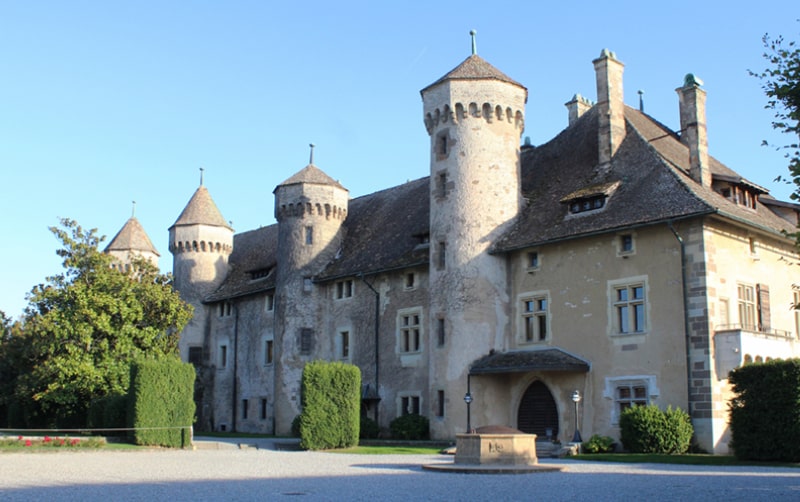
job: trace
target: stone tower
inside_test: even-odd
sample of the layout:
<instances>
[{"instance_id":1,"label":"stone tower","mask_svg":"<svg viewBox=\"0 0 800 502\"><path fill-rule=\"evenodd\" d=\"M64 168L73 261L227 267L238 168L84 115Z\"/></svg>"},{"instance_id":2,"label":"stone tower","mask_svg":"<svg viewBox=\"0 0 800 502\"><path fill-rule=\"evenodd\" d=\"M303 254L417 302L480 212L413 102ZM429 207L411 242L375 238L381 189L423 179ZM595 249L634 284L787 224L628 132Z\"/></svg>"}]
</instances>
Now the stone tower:
<instances>
[{"instance_id":1,"label":"stone tower","mask_svg":"<svg viewBox=\"0 0 800 502\"><path fill-rule=\"evenodd\" d=\"M110 242L103 252L115 257L115 264L111 265L122 268L126 268L130 266L133 258L138 256L144 258L154 265L158 267L158 260L160 255L152 243L149 237L138 220L132 215Z\"/></svg>"},{"instance_id":2,"label":"stone tower","mask_svg":"<svg viewBox=\"0 0 800 502\"><path fill-rule=\"evenodd\" d=\"M202 301L222 283L228 273L228 259L233 247L233 230L222 216L201 179L201 185L195 192L176 221L169 229L169 249L173 256L173 271L175 288L180 294L182 299L193 306L195 310L194 316L182 333L179 345L181 356L184 361L188 360L188 346L202 346L207 354L209 349L206 337L208 329L207 313Z\"/></svg>"},{"instance_id":3,"label":"stone tower","mask_svg":"<svg viewBox=\"0 0 800 502\"><path fill-rule=\"evenodd\" d=\"M527 89L499 71L476 54L473 46L473 54L449 73L421 91L425 125L431 140L430 183L430 286L431 309L428 321L428 345L430 352L430 383L428 408L436 407L435 399L445 399L445 421L431 424L433 436L450 437L464 430L466 411L462 399L467 389L469 364L493 349L502 349L509 329L509 304L506 265L504 257L489 255L489 247L517 216L521 206L520 173L520 140L524 125L524 109L527 98Z\"/></svg>"},{"instance_id":4,"label":"stone tower","mask_svg":"<svg viewBox=\"0 0 800 502\"><path fill-rule=\"evenodd\" d=\"M324 293L317 290L314 278L335 256L341 245L341 226L347 215L349 195L347 190L313 164L313 155L310 164L275 188L275 216L278 223L278 258L275 306L275 429L277 434L289 433L292 421L300 411L300 389L302 370L306 362L320 357L317 350L320 324L318 317L320 296Z\"/></svg>"}]
</instances>

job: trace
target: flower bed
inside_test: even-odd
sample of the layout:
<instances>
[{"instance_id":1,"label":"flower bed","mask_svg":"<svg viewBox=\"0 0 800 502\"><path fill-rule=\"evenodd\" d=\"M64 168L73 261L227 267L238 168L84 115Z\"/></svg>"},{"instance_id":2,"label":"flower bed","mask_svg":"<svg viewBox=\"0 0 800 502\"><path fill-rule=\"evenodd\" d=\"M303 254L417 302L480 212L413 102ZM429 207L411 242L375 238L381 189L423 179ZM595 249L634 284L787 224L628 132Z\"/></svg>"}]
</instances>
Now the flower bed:
<instances>
[{"instance_id":1,"label":"flower bed","mask_svg":"<svg viewBox=\"0 0 800 502\"><path fill-rule=\"evenodd\" d=\"M51 448L99 448L106 444L105 439L93 437L89 438L71 438L68 436L45 436L41 437L37 436L24 436L20 435L16 437L6 437L0 438L0 449L5 450L28 449Z\"/></svg>"}]
</instances>

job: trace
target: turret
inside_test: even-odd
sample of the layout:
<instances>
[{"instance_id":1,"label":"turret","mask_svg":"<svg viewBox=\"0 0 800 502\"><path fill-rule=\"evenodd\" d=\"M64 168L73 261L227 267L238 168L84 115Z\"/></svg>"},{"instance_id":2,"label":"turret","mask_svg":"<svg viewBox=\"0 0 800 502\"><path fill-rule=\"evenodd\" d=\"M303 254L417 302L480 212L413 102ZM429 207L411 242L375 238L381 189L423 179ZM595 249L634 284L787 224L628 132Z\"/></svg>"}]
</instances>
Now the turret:
<instances>
[{"instance_id":1,"label":"turret","mask_svg":"<svg viewBox=\"0 0 800 502\"><path fill-rule=\"evenodd\" d=\"M316 289L314 278L335 256L341 245L341 227L347 215L349 194L347 190L313 164L313 144L310 164L275 188L275 216L278 222L278 257L275 306L275 427L278 434L289 433L292 421L300 411L300 388L302 369L306 362L319 356L317 338L328 334L320 333L316 315L319 311L320 294Z\"/></svg>"},{"instance_id":2,"label":"turret","mask_svg":"<svg viewBox=\"0 0 800 502\"><path fill-rule=\"evenodd\" d=\"M152 243L146 232L133 213L116 235L110 241L104 252L114 257L115 261L111 266L127 270L130 266L136 257L144 258L157 267L160 255Z\"/></svg>"},{"instance_id":3,"label":"turret","mask_svg":"<svg viewBox=\"0 0 800 502\"><path fill-rule=\"evenodd\" d=\"M473 54L449 73L421 91L425 126L431 140L430 183L430 283L431 311L426 317L429 334L445 329L446 350L436 347L433 336L429 336L430 370L431 395L444 396L445 402L457 403L457 396L464 396L469 363L484 355L491 349L501 349L508 330L509 307L506 264L504 258L489 254L489 247L518 215L522 201L520 185L520 140L524 127L524 109L527 98L527 89L476 55L473 37ZM446 422L433 424L439 437L452 436L465 421L462 406L453 406L445 411Z\"/></svg>"},{"instance_id":4,"label":"turret","mask_svg":"<svg viewBox=\"0 0 800 502\"><path fill-rule=\"evenodd\" d=\"M175 287L185 301L193 305L195 309L194 317L181 335L180 346L181 354L186 360L189 346L203 346L204 318L202 301L222 283L228 273L228 260L233 248L233 230L222 216L207 189L203 185L201 176L201 183L174 224L169 229L169 249L173 256L173 271Z\"/></svg>"}]
</instances>

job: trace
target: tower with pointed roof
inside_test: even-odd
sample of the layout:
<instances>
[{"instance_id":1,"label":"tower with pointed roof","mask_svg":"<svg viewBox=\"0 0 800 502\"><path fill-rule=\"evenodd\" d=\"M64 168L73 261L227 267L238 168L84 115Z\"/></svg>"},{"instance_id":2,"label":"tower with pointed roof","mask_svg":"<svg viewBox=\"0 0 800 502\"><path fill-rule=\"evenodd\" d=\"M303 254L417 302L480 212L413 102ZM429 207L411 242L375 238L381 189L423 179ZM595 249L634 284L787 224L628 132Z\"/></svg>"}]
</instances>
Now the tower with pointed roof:
<instances>
[{"instance_id":1,"label":"tower with pointed roof","mask_svg":"<svg viewBox=\"0 0 800 502\"><path fill-rule=\"evenodd\" d=\"M114 257L116 262L114 266L122 267L124 268L130 266L133 259L138 256L150 261L153 265L158 266L158 260L160 255L152 243L146 232L136 217L132 216L126 222L120 230L113 238L105 249L104 252Z\"/></svg>"},{"instance_id":2,"label":"tower with pointed roof","mask_svg":"<svg viewBox=\"0 0 800 502\"><path fill-rule=\"evenodd\" d=\"M521 203L520 178L520 140L524 125L524 109L527 98L527 89L476 55L473 37L473 54L444 76L421 91L425 126L430 137L430 298L429 333L444 332L450 336L430 337L430 378L446 396L463 395L466 390L468 368L463 362L474 360L491 349L500 349L508 327L509 308L506 259L489 254L490 247L517 217ZM432 422L432 432L440 436L454 433L462 423L463 407L455 406L444 415L457 418L442 422Z\"/></svg>"},{"instance_id":3,"label":"tower with pointed roof","mask_svg":"<svg viewBox=\"0 0 800 502\"><path fill-rule=\"evenodd\" d=\"M314 281L316 277L334 258L340 250L342 225L347 215L349 191L313 164L313 145L310 164L275 188L275 217L278 223L277 271L275 305L275 416L276 432L285 433L290 430L291 422L300 411L300 383L303 366L306 362L323 356L322 344L317 342L320 332L320 292Z\"/></svg>"},{"instance_id":4,"label":"tower with pointed roof","mask_svg":"<svg viewBox=\"0 0 800 502\"><path fill-rule=\"evenodd\" d=\"M219 287L226 278L228 271L228 260L233 248L233 230L224 218L201 180L201 184L195 192L176 221L169 229L169 249L173 256L173 266L174 284L183 299L195 307L195 316L181 335L180 344L181 355L186 359L189 345L204 346L204 330L203 322L204 316L199 315L203 310L203 299Z\"/></svg>"}]
</instances>

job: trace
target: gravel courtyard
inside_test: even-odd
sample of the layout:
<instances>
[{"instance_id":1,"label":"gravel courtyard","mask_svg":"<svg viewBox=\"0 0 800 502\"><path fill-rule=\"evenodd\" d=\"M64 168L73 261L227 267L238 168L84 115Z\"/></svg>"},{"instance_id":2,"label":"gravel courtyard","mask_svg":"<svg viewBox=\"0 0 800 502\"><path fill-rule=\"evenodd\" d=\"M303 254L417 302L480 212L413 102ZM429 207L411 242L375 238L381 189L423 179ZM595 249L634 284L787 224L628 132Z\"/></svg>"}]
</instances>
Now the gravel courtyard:
<instances>
[{"instance_id":1,"label":"gravel courtyard","mask_svg":"<svg viewBox=\"0 0 800 502\"><path fill-rule=\"evenodd\" d=\"M422 471L421 464L453 461L449 456L409 455L375 456L310 452L297 452L250 448L188 451L159 450L137 451L84 451L0 454L0 501L49 500L180 501L215 500L406 500L492 500L690 500L694 501L769 500L800 500L800 469L748 467L702 467L647 464L631 465L544 459L543 463L567 466L564 472L509 475L463 474Z\"/></svg>"}]
</instances>

